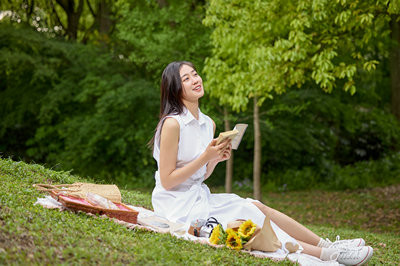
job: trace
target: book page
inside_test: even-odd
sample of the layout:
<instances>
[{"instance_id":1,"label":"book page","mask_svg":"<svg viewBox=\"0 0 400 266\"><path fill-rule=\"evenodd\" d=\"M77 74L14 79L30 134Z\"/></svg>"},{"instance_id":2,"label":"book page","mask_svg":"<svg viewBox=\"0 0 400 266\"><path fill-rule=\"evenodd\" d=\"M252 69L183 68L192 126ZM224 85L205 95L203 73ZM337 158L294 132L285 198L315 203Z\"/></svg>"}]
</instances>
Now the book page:
<instances>
[{"instance_id":1,"label":"book page","mask_svg":"<svg viewBox=\"0 0 400 266\"><path fill-rule=\"evenodd\" d=\"M238 133L232 141L231 143L232 145L232 149L236 150L238 147L246 130L248 126L248 124L236 124L234 128L234 130L237 130L238 132Z\"/></svg>"}]
</instances>

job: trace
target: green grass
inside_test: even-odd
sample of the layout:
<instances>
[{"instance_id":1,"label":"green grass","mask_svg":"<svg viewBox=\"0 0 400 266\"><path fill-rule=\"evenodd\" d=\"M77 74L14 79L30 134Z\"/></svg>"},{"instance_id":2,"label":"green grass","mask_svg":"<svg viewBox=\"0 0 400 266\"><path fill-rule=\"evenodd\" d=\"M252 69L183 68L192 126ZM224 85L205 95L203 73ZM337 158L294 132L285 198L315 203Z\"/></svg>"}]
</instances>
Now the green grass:
<instances>
[{"instance_id":1,"label":"green grass","mask_svg":"<svg viewBox=\"0 0 400 266\"><path fill-rule=\"evenodd\" d=\"M368 189L362 189L342 191L326 191L322 190L296 191L277 193L267 192L263 192L264 203L294 218L303 224L322 225L335 228L345 228L380 233L392 233L400 235L400 184L387 187L379 187ZM252 197L250 192L237 191L237 193L244 197ZM223 192L223 188L213 188L212 192Z\"/></svg>"},{"instance_id":2,"label":"green grass","mask_svg":"<svg viewBox=\"0 0 400 266\"><path fill-rule=\"evenodd\" d=\"M160 234L139 230L130 230L107 219L92 217L82 213L75 213L67 211L49 210L37 205L33 205L37 198L44 196L31 186L36 183L54 183L93 182L93 181L70 175L68 172L56 172L39 165L31 165L6 159L0 159L0 264L131 264L168 264L172 265L179 264L195 265L200 264L223 264L227 265L238 264L249 264L266 265L275 264L270 260L257 258L227 249L217 249L204 245L178 239L166 234ZM398 227L396 233L379 233L350 229L346 226L337 228L325 225L307 224L311 229L322 236L334 238L337 233L345 237L364 237L370 245L374 246L375 254L369 264L399 264L399 249L400 245ZM121 190L123 202L151 208L151 194L147 192ZM291 264L287 260L279 264ZM352 210L356 212L361 210Z\"/></svg>"}]
</instances>

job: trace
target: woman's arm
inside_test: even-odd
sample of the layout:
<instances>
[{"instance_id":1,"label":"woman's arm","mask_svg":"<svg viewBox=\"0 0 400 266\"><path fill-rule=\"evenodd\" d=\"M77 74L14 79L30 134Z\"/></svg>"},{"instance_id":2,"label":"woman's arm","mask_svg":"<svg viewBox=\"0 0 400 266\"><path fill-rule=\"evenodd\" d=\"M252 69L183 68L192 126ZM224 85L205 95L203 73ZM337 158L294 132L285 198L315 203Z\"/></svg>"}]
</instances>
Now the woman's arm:
<instances>
[{"instance_id":1,"label":"woman's arm","mask_svg":"<svg viewBox=\"0 0 400 266\"><path fill-rule=\"evenodd\" d=\"M209 162L221 158L224 154L225 147L227 143L226 142L216 145L216 139L212 140L204 152L197 158L183 167L178 169L176 167L176 163L178 152L179 135L180 129L179 124L174 118L166 118L162 126L160 144L160 178L163 187L168 190L184 182L200 168Z\"/></svg>"},{"instance_id":2,"label":"woman's arm","mask_svg":"<svg viewBox=\"0 0 400 266\"><path fill-rule=\"evenodd\" d=\"M218 161L214 160L216 161L211 161L207 164L207 168L204 180L209 179L207 178L211 175L215 168L218 163Z\"/></svg>"}]
</instances>

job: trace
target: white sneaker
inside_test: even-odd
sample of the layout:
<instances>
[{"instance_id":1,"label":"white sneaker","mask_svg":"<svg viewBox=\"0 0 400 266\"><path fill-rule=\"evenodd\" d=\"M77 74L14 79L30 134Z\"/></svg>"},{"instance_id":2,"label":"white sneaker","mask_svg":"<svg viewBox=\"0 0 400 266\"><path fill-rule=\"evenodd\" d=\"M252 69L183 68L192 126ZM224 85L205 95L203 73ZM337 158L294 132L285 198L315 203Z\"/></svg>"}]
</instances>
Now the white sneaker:
<instances>
[{"instance_id":1,"label":"white sneaker","mask_svg":"<svg viewBox=\"0 0 400 266\"><path fill-rule=\"evenodd\" d=\"M329 243L330 243L329 248L344 249L351 249L353 248L365 246L365 242L364 239L361 238L344 240L340 240L340 236L337 236L335 242L332 242L328 239L325 240Z\"/></svg>"},{"instance_id":2,"label":"white sneaker","mask_svg":"<svg viewBox=\"0 0 400 266\"><path fill-rule=\"evenodd\" d=\"M331 259L336 260L337 260L338 263L346 265L362 265L369 261L373 254L373 248L369 246L361 246L363 247L359 247L351 249L345 249L339 250L333 254L331 255Z\"/></svg>"}]
</instances>

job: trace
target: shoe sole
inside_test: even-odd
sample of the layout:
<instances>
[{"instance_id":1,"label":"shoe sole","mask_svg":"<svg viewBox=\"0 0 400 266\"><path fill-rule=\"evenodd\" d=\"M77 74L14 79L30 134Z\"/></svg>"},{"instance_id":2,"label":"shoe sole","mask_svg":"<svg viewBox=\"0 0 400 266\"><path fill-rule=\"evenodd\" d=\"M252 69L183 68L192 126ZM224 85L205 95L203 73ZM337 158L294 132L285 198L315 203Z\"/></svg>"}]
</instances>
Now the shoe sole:
<instances>
[{"instance_id":1,"label":"shoe sole","mask_svg":"<svg viewBox=\"0 0 400 266\"><path fill-rule=\"evenodd\" d=\"M368 252L365 257L360 263L354 265L357 265L355 266L363 265L365 263L372 257L373 253L373 249L370 247L368 247Z\"/></svg>"}]
</instances>

